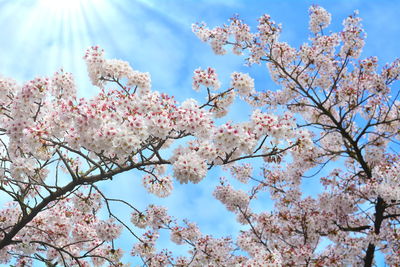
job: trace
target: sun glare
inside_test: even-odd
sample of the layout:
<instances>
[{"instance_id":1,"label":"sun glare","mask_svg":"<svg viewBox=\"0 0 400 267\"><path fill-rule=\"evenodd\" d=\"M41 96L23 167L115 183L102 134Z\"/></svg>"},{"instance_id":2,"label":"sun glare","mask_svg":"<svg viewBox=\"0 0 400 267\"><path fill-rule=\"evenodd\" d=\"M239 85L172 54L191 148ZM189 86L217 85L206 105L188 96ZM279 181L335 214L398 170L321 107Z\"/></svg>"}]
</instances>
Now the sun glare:
<instances>
[{"instance_id":1,"label":"sun glare","mask_svg":"<svg viewBox=\"0 0 400 267\"><path fill-rule=\"evenodd\" d=\"M19 43L12 46L14 47L8 51L15 52L17 58L22 51L26 51L27 55L19 63L19 68L29 70L29 64L36 59L41 59L40 69L36 68L36 73L42 73L47 76L56 69L62 67L69 71L85 72L79 59L84 50L91 45L96 44L93 29L94 22L100 13L105 15L104 0L37 0L31 2L30 5L19 2L22 12L24 12L24 19L20 21L20 29L15 31L18 35ZM30 46L23 46L28 43ZM24 7L29 7L29 9L24 9Z\"/></svg>"},{"instance_id":2,"label":"sun glare","mask_svg":"<svg viewBox=\"0 0 400 267\"><path fill-rule=\"evenodd\" d=\"M84 1L85 0L40 0L40 4L45 8L58 13L59 12L63 13L66 12L73 12L78 11L81 7Z\"/></svg>"},{"instance_id":3,"label":"sun glare","mask_svg":"<svg viewBox=\"0 0 400 267\"><path fill-rule=\"evenodd\" d=\"M114 0L38 0L28 1L24 0L6 1L1 1L0 18L2 33L6 38L2 41L9 57L1 60L0 67L4 75L10 75L17 70L21 80L31 79L37 76L45 76L52 75L54 71L61 68L74 73L77 81L87 82L86 66L80 59L86 48L93 45L101 45L102 36L107 36L107 44L114 41L109 20L110 16L115 16L117 5ZM37 62L33 70L32 62ZM10 23L11 27L7 27Z\"/></svg>"}]
</instances>

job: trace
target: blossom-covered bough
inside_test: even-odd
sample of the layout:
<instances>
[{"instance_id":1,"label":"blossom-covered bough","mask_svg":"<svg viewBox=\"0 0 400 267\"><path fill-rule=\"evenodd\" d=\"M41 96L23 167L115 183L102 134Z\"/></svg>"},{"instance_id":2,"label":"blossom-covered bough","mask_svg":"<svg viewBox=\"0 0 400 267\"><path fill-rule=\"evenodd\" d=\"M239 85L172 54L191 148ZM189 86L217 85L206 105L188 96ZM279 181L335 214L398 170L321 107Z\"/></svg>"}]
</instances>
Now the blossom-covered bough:
<instances>
[{"instance_id":1,"label":"blossom-covered bough","mask_svg":"<svg viewBox=\"0 0 400 267\"><path fill-rule=\"evenodd\" d=\"M230 25L209 29L204 25L195 25L194 30L200 39L211 44L215 53L224 55L226 45L232 46L234 53L246 56L249 64L266 64L273 80L281 87L278 91L252 92L245 98L251 106L259 106L268 111L277 108L285 109L297 115L297 126L299 130L304 129L304 134L298 145L291 149L292 158L285 163L277 162L265 166L264 180L260 181L260 188L268 188L275 202L275 211L256 214L244 212L247 202L237 206L225 197L231 189L228 185L216 190L216 197L226 204L228 209L237 213L244 223L252 226L237 239L238 245L254 257L273 249L278 249L283 265L292 266L373 266L375 253L379 251L385 255L386 262L391 266L399 266L400 260L398 226L399 221L400 181L398 148L400 121L398 89L391 90L391 85L398 80L400 72L400 61L396 60L379 70L376 56L359 60L365 36L357 13L345 18L342 32L325 34L323 30L330 25L331 15L324 9L314 5L310 9L310 28L312 35L310 42L296 49L278 39L281 28L266 15L260 18L257 33L251 33L248 26L237 18L233 18ZM325 190L317 196L303 196L300 187L302 179L310 175L318 176Z\"/></svg>"},{"instance_id":2,"label":"blossom-covered bough","mask_svg":"<svg viewBox=\"0 0 400 267\"><path fill-rule=\"evenodd\" d=\"M246 123L227 123L217 127L212 118L223 116L234 99L235 90L243 90L252 84L237 84L234 79L231 87L221 92L215 70L195 70L194 88L206 87L209 93L206 102L201 105L191 98L179 105L172 97L151 90L149 74L133 70L126 61L104 59L103 50L98 47L91 47L84 56L92 83L100 88L99 94L89 99L77 99L73 78L70 73L59 71L50 78L37 78L21 86L9 79L1 78L1 189L3 196L10 200L0 214L0 262L5 263L16 261L17 265L29 264L35 260L42 261L49 265L99 265L108 264L119 266L122 252L112 241L119 237L124 227L129 231L138 243L133 247L132 254L141 257L145 265L153 266L166 264L181 265L199 265L217 261L221 263L230 259L233 248L230 239L219 240L201 234L195 224L188 222L184 228L168 215L165 208L152 205L145 211L138 210L134 205L123 200L108 198L98 187L97 182L111 180L118 174L134 169L143 172L143 186L151 193L161 197L169 196L173 188L173 178L182 183L199 183L206 175L208 170L214 166L231 164L239 160L271 157L294 147L297 143L293 120L285 115L279 123L279 116L270 115L272 119L267 125L257 117ZM170 230L173 242L189 244L192 248L189 257L175 259L167 252L155 252L155 244L160 228ZM132 210L132 222L123 222L110 207L112 202L124 203ZM284 130L291 133L292 143L284 145L272 144L266 146L265 140ZM181 145L167 158L168 147L176 140L187 138L187 145ZM135 227L150 229L142 236L138 235ZM102 208L108 212L110 218L102 218L98 214ZM224 253L219 256L221 246L225 247Z\"/></svg>"},{"instance_id":3,"label":"blossom-covered bough","mask_svg":"<svg viewBox=\"0 0 400 267\"><path fill-rule=\"evenodd\" d=\"M194 25L193 30L202 41L210 43L215 53L224 54L229 45L235 54L243 55L249 64L266 64L273 80L280 86L280 90L263 92L254 88L254 81L249 74L235 72L231 76L231 87L223 89L214 68L194 70L193 89L207 91L205 104L190 98L179 105L173 97L151 90L150 75L132 69L127 62L105 58L102 48L90 47L84 56L92 84L100 88L97 96L78 100L72 75L61 70L49 78L37 78L22 85L6 78L0 78L0 134L1 138L0 187L2 198L9 200L0 213L0 262L26 267L39 260L50 266L124 266L121 260L123 252L116 241L124 228L132 237L132 255L141 259L144 266L339 266L348 265L373 266L376 252L384 253L387 264L397 267L400 260L398 227L400 212L400 164L397 152L400 124L398 90L390 90L400 75L400 62L396 61L379 70L376 56L359 60L364 41L364 34L357 14L347 17L340 33L323 33L331 19L330 14L321 7L313 6L310 11L311 42L296 49L279 40L280 27L266 15L261 17L255 34L238 18L231 19L230 25L208 29L205 24ZM205 178L209 169L223 165L239 182L251 186L251 190L235 189L227 179L223 178L212 194L231 212L235 213L243 229L237 237L218 238L202 233L195 222L178 220L169 215L165 207L151 205L145 210L139 210L134 203L108 197L98 186L98 182L118 183L118 174L133 170L141 171L143 184L147 191L160 197L167 197L173 191L173 180L183 183L198 183ZM254 108L247 122L228 122L218 125L213 118L224 117L237 95ZM189 248L187 256L177 256L166 248L160 251L155 248L161 228L169 232L172 242ZM319 195L305 196L301 189L302 180L311 176L325 188ZM274 209L256 212L251 209L252 203L258 196L269 193L274 202ZM123 221L112 208L113 201L125 205L132 211L130 222ZM252 162L258 158L265 160L261 177L253 175ZM180 145L171 152L170 146L179 140ZM109 217L100 216L104 210Z\"/></svg>"}]
</instances>

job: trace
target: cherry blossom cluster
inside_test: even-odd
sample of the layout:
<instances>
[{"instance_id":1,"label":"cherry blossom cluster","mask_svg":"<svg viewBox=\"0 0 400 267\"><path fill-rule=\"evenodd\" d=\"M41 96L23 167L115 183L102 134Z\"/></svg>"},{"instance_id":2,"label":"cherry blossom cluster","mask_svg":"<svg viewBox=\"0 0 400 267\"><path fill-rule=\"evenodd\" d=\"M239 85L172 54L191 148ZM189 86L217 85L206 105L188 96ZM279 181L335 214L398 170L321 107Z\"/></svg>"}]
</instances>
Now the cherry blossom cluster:
<instances>
[{"instance_id":1,"label":"cherry blossom cluster","mask_svg":"<svg viewBox=\"0 0 400 267\"><path fill-rule=\"evenodd\" d=\"M207 173L207 165L205 159L201 158L199 154L195 152L190 152L178 156L175 161L173 167L174 177L181 183L188 183L189 181L193 183L197 183L201 181L205 177Z\"/></svg>"},{"instance_id":2,"label":"cherry blossom cluster","mask_svg":"<svg viewBox=\"0 0 400 267\"><path fill-rule=\"evenodd\" d=\"M188 99L182 103L181 107L176 110L176 127L180 130L194 135L200 138L204 139L208 137L209 133L214 127L211 115L211 113L206 111L199 108L199 105L196 100L192 99Z\"/></svg>"},{"instance_id":3,"label":"cherry blossom cluster","mask_svg":"<svg viewBox=\"0 0 400 267\"><path fill-rule=\"evenodd\" d=\"M267 134L269 136L274 137L278 140L289 139L293 138L296 134L294 130L295 126L295 121L290 113L286 113L282 116L277 116L273 114L267 114L263 113L258 109L253 111L252 117L252 122L256 136L262 136Z\"/></svg>"},{"instance_id":4,"label":"cherry blossom cluster","mask_svg":"<svg viewBox=\"0 0 400 267\"><path fill-rule=\"evenodd\" d=\"M394 162L391 166L386 165L379 165L374 168L374 175L375 179L374 184L376 187L376 193L388 202L399 201L400 199L400 190L398 186L400 182L399 169L399 162Z\"/></svg>"},{"instance_id":5,"label":"cherry blossom cluster","mask_svg":"<svg viewBox=\"0 0 400 267\"><path fill-rule=\"evenodd\" d=\"M202 70L204 69L199 68L194 71L193 82L193 89L197 91L200 90L201 85L207 88L211 88L215 90L219 89L221 85L218 79L218 77L214 69L208 67L207 70Z\"/></svg>"},{"instance_id":6,"label":"cherry blossom cluster","mask_svg":"<svg viewBox=\"0 0 400 267\"><path fill-rule=\"evenodd\" d=\"M146 210L146 212L141 212L137 210L134 211L131 215L131 222L136 226L140 228L143 228L150 227L154 230L156 230L160 228L165 224L170 223L171 219L167 212L166 208L160 206L150 205Z\"/></svg>"},{"instance_id":7,"label":"cherry blossom cluster","mask_svg":"<svg viewBox=\"0 0 400 267\"><path fill-rule=\"evenodd\" d=\"M10 246L8 251L13 251L27 257L48 246L47 257L50 263L54 263L58 262L67 265L75 265L79 263L83 266L101 266L106 262L113 264L119 264L122 256L122 250L111 247L104 243L105 240L112 240L118 238L121 232L122 226L110 220L100 220L96 214L101 204L101 198L98 193L84 194L80 193L69 198L60 201L52 208L44 211L38 215L29 223L29 227L24 228L15 238L16 242ZM3 209L0 214L0 220L3 225L6 221L10 227L20 215L19 207L13 205L6 209ZM8 262L12 255L6 253L1 259L2 264Z\"/></svg>"},{"instance_id":8,"label":"cherry blossom cluster","mask_svg":"<svg viewBox=\"0 0 400 267\"><path fill-rule=\"evenodd\" d=\"M254 93L254 79L253 79L247 74L240 73L236 72L233 72L231 76L232 80L231 83L231 87L232 87L237 90L238 90L239 94L243 96L247 96L253 93Z\"/></svg>"},{"instance_id":9,"label":"cherry blossom cluster","mask_svg":"<svg viewBox=\"0 0 400 267\"><path fill-rule=\"evenodd\" d=\"M151 229L145 232L141 237L142 241L135 244L131 252L134 255L140 255L146 263L152 266L168 266L168 264L179 266L186 266L190 265L199 266L220 264L233 265L244 264L251 261L241 256L231 255L234 248L231 238L214 238L209 235L203 235L197 225L186 220L183 225L179 225L171 221L171 218L163 213L153 213L149 216L157 217L158 224L156 226L147 224L146 226L140 225L142 227L150 227ZM156 242L159 237L159 229L170 231L170 235L171 241L179 245L185 245L189 246L188 256L184 257L174 257L169 250L156 251L155 246ZM135 224L139 213L141 217L146 216L145 213L135 212L132 217ZM149 209L154 209L154 207L149 207Z\"/></svg>"},{"instance_id":10,"label":"cherry blossom cluster","mask_svg":"<svg viewBox=\"0 0 400 267\"><path fill-rule=\"evenodd\" d=\"M217 94L213 93L212 92L210 96L212 100L212 104L213 106L210 110L215 118L219 118L223 117L227 115L229 111L229 106L234 102L236 94L235 91L229 90L222 93Z\"/></svg>"},{"instance_id":11,"label":"cherry blossom cluster","mask_svg":"<svg viewBox=\"0 0 400 267\"><path fill-rule=\"evenodd\" d=\"M255 138L247 125L239 124L234 125L230 123L226 123L217 128L214 134L214 138L215 144L218 150L227 153L235 153L239 155L244 152L249 154L254 149L257 143Z\"/></svg>"},{"instance_id":12,"label":"cherry blossom cluster","mask_svg":"<svg viewBox=\"0 0 400 267\"><path fill-rule=\"evenodd\" d=\"M95 85L101 85L100 80L102 76L102 71L103 73L102 66L105 62L104 55L104 49L101 48L97 46L94 46L87 50L84 56L84 60L86 61L88 68L87 68L89 76L94 86Z\"/></svg>"},{"instance_id":13,"label":"cherry blossom cluster","mask_svg":"<svg viewBox=\"0 0 400 267\"><path fill-rule=\"evenodd\" d=\"M320 32L325 28L329 26L331 22L331 15L323 8L319 6L314 5L309 8L310 16L309 27L310 31L314 33L315 34Z\"/></svg>"},{"instance_id":14,"label":"cherry blossom cluster","mask_svg":"<svg viewBox=\"0 0 400 267\"><path fill-rule=\"evenodd\" d=\"M243 183L247 183L250 177L252 176L253 168L249 163L245 163L247 164L234 165L230 167L231 174L238 180Z\"/></svg>"},{"instance_id":15,"label":"cherry blossom cluster","mask_svg":"<svg viewBox=\"0 0 400 267\"><path fill-rule=\"evenodd\" d=\"M119 237L120 234L122 229L122 226L118 224L118 226L111 218L111 220L99 222L96 226L96 232L98 236L101 240L110 241Z\"/></svg>"},{"instance_id":16,"label":"cherry blossom cluster","mask_svg":"<svg viewBox=\"0 0 400 267\"><path fill-rule=\"evenodd\" d=\"M10 97L9 99L10 94L11 92L11 94L16 91L16 82L11 79L9 79L4 77L0 77L0 104L2 109L4 109L10 101Z\"/></svg>"},{"instance_id":17,"label":"cherry blossom cluster","mask_svg":"<svg viewBox=\"0 0 400 267\"><path fill-rule=\"evenodd\" d=\"M364 38L365 40L366 35L362 29L361 20L358 16L358 11L356 11L354 15L347 18L343 21L344 28L341 33L341 37L343 44L341 49L340 54L344 59L347 55L354 58L358 58L360 55L363 47L365 43Z\"/></svg>"},{"instance_id":18,"label":"cherry blossom cluster","mask_svg":"<svg viewBox=\"0 0 400 267\"><path fill-rule=\"evenodd\" d=\"M246 210L249 203L249 197L247 193L241 190L235 190L229 185L225 185L223 182L221 185L217 186L214 192L214 196L219 200L226 206L228 210L233 211L238 210L236 209L242 210Z\"/></svg>"},{"instance_id":19,"label":"cherry blossom cluster","mask_svg":"<svg viewBox=\"0 0 400 267\"><path fill-rule=\"evenodd\" d=\"M60 71L55 73L52 78L52 91L53 89L52 95L58 98L72 98L77 95L76 94L76 88L74 79L71 73L67 72L65 72L62 68Z\"/></svg>"},{"instance_id":20,"label":"cherry blossom cluster","mask_svg":"<svg viewBox=\"0 0 400 267\"><path fill-rule=\"evenodd\" d=\"M159 197L166 197L170 195L173 189L173 182L171 177L167 176L163 177L159 177L151 175L147 175L143 177L143 184L145 188L146 188L148 192L156 195Z\"/></svg>"},{"instance_id":21,"label":"cherry blossom cluster","mask_svg":"<svg viewBox=\"0 0 400 267\"><path fill-rule=\"evenodd\" d=\"M104 50L97 46L94 46L86 51L84 58L87 64L88 73L93 85L99 86L103 86L105 81L118 81L124 78L128 80L127 86L137 87L141 92L148 92L151 87L151 81L149 73L143 73L132 69L128 62L120 60L114 59L104 59Z\"/></svg>"},{"instance_id":22,"label":"cherry blossom cluster","mask_svg":"<svg viewBox=\"0 0 400 267\"><path fill-rule=\"evenodd\" d=\"M228 40L229 36L227 31L223 28L221 27L217 27L211 30L207 28L205 24L201 24L193 24L192 27L193 32L204 42L210 41L211 46L213 50L216 54L222 55L226 53L226 51L223 47ZM218 37L216 38L211 38L213 37Z\"/></svg>"}]
</instances>

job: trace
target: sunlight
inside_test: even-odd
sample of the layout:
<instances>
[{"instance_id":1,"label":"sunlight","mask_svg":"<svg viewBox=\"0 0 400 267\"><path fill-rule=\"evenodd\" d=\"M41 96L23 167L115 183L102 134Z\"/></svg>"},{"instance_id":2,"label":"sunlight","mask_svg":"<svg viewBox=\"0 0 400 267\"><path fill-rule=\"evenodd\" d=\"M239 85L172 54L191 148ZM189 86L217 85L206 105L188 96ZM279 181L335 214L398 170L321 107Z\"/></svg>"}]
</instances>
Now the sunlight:
<instances>
[{"instance_id":1,"label":"sunlight","mask_svg":"<svg viewBox=\"0 0 400 267\"><path fill-rule=\"evenodd\" d=\"M1 59L0 66L1 75L10 76L18 74L17 80L28 80L38 76L51 76L55 70L62 68L75 74L76 81L79 86L85 86L89 84L85 64L81 59L85 50L92 45L109 45L108 51L117 50L125 43L116 41L127 33L132 33L131 26L125 24L127 17L140 16L135 8L128 8L136 2L114 0L34 0L30 1L22 0L0 1L0 29L3 35L8 37L2 39L1 46L8 56ZM37 63L33 70L32 66L33 62Z\"/></svg>"},{"instance_id":2,"label":"sunlight","mask_svg":"<svg viewBox=\"0 0 400 267\"><path fill-rule=\"evenodd\" d=\"M72 12L79 11L84 1L82 0L40 0L40 5L44 8L49 9L49 11L58 12L56 13Z\"/></svg>"},{"instance_id":3,"label":"sunlight","mask_svg":"<svg viewBox=\"0 0 400 267\"><path fill-rule=\"evenodd\" d=\"M14 21L12 28L4 26L2 32L8 37L2 42L10 59L3 59L0 65L3 75L11 75L14 71L20 74L20 79L31 79L33 75L51 75L53 71L62 67L77 74L77 79L86 80L85 65L79 60L87 47L98 43L97 39L104 35L109 35L105 23L101 18L108 15L113 9L112 1L96 0L36 0L32 1L20 0L2 2L0 13L0 25L8 25ZM41 62L36 64L34 74L32 72L32 62Z\"/></svg>"}]
</instances>

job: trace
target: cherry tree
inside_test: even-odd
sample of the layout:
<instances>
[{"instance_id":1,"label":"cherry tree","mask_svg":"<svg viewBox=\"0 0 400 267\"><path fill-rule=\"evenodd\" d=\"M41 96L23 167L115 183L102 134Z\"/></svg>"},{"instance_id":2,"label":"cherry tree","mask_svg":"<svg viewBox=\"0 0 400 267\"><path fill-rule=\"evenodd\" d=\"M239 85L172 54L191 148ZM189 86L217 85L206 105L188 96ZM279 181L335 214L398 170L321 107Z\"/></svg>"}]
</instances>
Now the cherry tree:
<instances>
[{"instance_id":1,"label":"cherry tree","mask_svg":"<svg viewBox=\"0 0 400 267\"><path fill-rule=\"evenodd\" d=\"M0 212L0 263L29 266L38 261L50 266L128 266L120 260L124 253L116 241L124 230L132 236L131 255L140 259L145 266L373 266L377 252L384 254L386 263L392 266L400 266L400 238L398 233L400 194L400 160L397 153L400 123L398 90L392 90L400 74L400 60L379 68L377 57L360 58L365 36L357 13L345 18L341 33L326 32L332 17L323 7L310 7L310 39L298 49L278 40L282 28L267 15L261 16L256 32L237 17L231 19L230 24L210 29L203 23L193 25L193 31L202 41L210 44L215 54L223 55L230 47L233 53L243 57L248 65L265 64L273 81L281 88L276 91L263 91L255 89L253 77L246 73L232 72L230 87L222 88L215 68L195 69L192 88L207 95L203 103L190 98L180 104L172 97L152 89L150 74L134 70L127 62L106 58L103 50L97 46L89 48L84 56L92 84L99 88L98 94L91 98L77 98L73 75L60 69L51 77L40 77L21 85L8 78L0 78L0 133L1 137L0 188L2 196L10 200ZM110 198L98 186L98 182L119 183L112 177L131 170L141 171L144 189L162 199L173 193L173 180L182 183L198 183L204 179L210 168L222 168L232 174L231 179L223 178L212 194L233 213L243 228L238 236L219 238L202 233L194 221L170 216L166 207L151 205L142 211L126 200ZM238 98L246 102L252 110L248 121L217 123L229 113L229 107ZM161 230L169 231L171 241L188 249L186 256L177 256L166 248L155 247ZM311 176L324 187L320 194L307 197L301 189L302 180ZM250 205L259 197L268 194L273 201L274 209L254 212ZM112 205L115 201L131 209L131 221L121 220ZM256 175L252 163L258 159L263 160L262 175ZM243 188L234 188L232 178L243 184ZM244 190L246 184L252 189Z\"/></svg>"}]
</instances>

